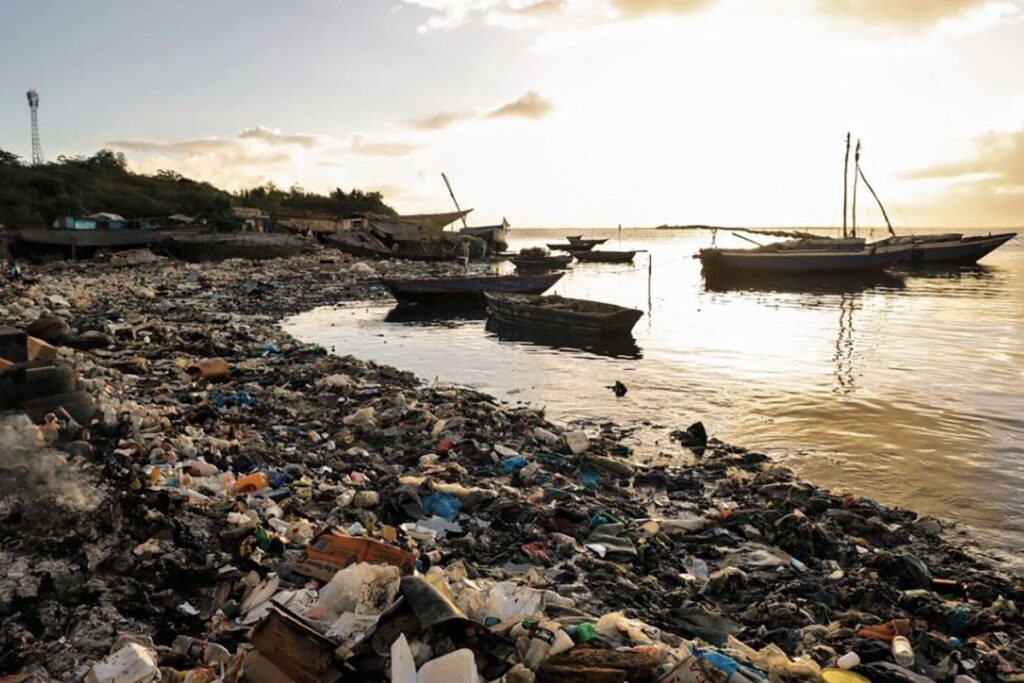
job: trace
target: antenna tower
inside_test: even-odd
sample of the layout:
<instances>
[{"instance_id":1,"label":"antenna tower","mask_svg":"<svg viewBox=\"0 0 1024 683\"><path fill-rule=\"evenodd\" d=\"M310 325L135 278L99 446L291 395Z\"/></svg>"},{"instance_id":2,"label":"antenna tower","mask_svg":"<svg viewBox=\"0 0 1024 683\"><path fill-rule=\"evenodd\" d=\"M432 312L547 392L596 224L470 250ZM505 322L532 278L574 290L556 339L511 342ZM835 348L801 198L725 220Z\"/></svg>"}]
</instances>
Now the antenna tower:
<instances>
[{"instance_id":1,"label":"antenna tower","mask_svg":"<svg viewBox=\"0 0 1024 683\"><path fill-rule=\"evenodd\" d=\"M44 163L40 139L38 124L38 115L39 97L37 92L33 88L27 92L27 99L30 107L31 115L32 155L32 165L40 165Z\"/></svg>"}]
</instances>

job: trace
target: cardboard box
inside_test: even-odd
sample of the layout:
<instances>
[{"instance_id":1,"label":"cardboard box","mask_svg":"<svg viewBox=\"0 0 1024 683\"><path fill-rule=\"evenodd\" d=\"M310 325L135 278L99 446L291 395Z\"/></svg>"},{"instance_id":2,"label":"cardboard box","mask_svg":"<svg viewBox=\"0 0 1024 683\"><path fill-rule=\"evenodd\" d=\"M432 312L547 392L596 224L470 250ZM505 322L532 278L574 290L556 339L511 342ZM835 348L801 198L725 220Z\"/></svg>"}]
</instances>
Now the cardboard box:
<instances>
[{"instance_id":1,"label":"cardboard box","mask_svg":"<svg viewBox=\"0 0 1024 683\"><path fill-rule=\"evenodd\" d=\"M374 564L387 564L399 567L403 575L412 574L415 568L416 556L399 548L369 539L349 536L336 529L331 528L314 537L304 551L292 560L291 566L294 571L327 582L340 570L354 563L363 562Z\"/></svg>"},{"instance_id":2,"label":"cardboard box","mask_svg":"<svg viewBox=\"0 0 1024 683\"><path fill-rule=\"evenodd\" d=\"M273 667L261 667L264 674L262 681L291 680L300 683L334 683L342 679L340 665L334 654L338 644L306 625L297 615L274 603L271 613L253 629L251 641L259 652ZM285 677L275 679L278 674ZM264 664L257 659L257 665Z\"/></svg>"},{"instance_id":3,"label":"cardboard box","mask_svg":"<svg viewBox=\"0 0 1024 683\"><path fill-rule=\"evenodd\" d=\"M55 358L57 354L57 349L43 340L29 336L27 339L27 356L28 360L47 360Z\"/></svg>"}]
</instances>

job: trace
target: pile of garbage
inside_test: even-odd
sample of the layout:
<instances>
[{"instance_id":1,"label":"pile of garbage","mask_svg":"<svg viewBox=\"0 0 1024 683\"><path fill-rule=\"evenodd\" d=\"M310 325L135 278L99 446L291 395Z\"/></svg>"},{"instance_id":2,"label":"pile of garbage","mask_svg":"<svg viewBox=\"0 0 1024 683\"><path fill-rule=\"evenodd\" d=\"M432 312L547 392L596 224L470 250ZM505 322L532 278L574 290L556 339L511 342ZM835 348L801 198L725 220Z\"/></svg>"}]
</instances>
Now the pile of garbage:
<instances>
[{"instance_id":1,"label":"pile of garbage","mask_svg":"<svg viewBox=\"0 0 1024 683\"><path fill-rule=\"evenodd\" d=\"M425 265L321 261L305 256L256 265L240 262L184 266L160 262L118 267L55 265L24 271L0 290L0 317L22 330L47 317L66 323L49 342L96 405L86 417L61 408L34 418L15 408L0 417L0 671L8 680L171 681L619 682L1024 680L1024 581L978 560L946 539L941 522L857 496L820 490L755 451L720 443L697 424L674 433L666 464L637 464L621 430L611 423L587 429L551 424L538 409L503 403L473 390L426 385L410 374L294 341L275 325L281 315L325 303L382 296L380 268L411 271Z\"/></svg>"}]
</instances>

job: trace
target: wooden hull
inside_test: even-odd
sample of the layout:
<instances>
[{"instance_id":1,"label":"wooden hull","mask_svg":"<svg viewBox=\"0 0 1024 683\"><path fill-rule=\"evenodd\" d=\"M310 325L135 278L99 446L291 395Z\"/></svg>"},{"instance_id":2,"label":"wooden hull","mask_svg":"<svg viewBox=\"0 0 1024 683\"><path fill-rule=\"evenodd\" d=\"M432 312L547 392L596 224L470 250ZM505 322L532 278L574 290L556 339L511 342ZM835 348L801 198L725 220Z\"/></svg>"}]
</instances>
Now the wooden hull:
<instances>
[{"instance_id":1,"label":"wooden hull","mask_svg":"<svg viewBox=\"0 0 1024 683\"><path fill-rule=\"evenodd\" d=\"M260 260L290 257L308 249L310 245L307 240L290 234L229 233L219 234L177 235L151 247L155 253L167 255L190 262L201 262L223 260L233 258Z\"/></svg>"},{"instance_id":2,"label":"wooden hull","mask_svg":"<svg viewBox=\"0 0 1024 683\"><path fill-rule=\"evenodd\" d=\"M515 257L511 259L516 268L520 270L527 270L562 269L566 268L572 260L572 255L566 255L564 256L554 256L547 258L532 259Z\"/></svg>"},{"instance_id":3,"label":"wooden hull","mask_svg":"<svg viewBox=\"0 0 1024 683\"><path fill-rule=\"evenodd\" d=\"M502 323L525 326L532 329L597 335L629 333L642 315L642 311L605 303L554 296L540 296L485 293L490 315Z\"/></svg>"},{"instance_id":4,"label":"wooden hull","mask_svg":"<svg viewBox=\"0 0 1024 683\"><path fill-rule=\"evenodd\" d=\"M400 303L427 305L464 305L468 303L484 303L484 291L538 294L551 288L564 274L557 272L530 276L520 275L398 280L382 280L383 284Z\"/></svg>"},{"instance_id":5,"label":"wooden hull","mask_svg":"<svg viewBox=\"0 0 1024 683\"><path fill-rule=\"evenodd\" d=\"M637 252L633 251L574 251L571 252L574 257L580 261L589 262L622 263L631 262Z\"/></svg>"},{"instance_id":6,"label":"wooden hull","mask_svg":"<svg viewBox=\"0 0 1024 683\"><path fill-rule=\"evenodd\" d=\"M915 242L907 262L911 264L935 264L968 265L975 263L982 258L1014 237L1017 233L1001 233L1001 234L982 236L952 236L948 239L927 239Z\"/></svg>"},{"instance_id":7,"label":"wooden hull","mask_svg":"<svg viewBox=\"0 0 1024 683\"><path fill-rule=\"evenodd\" d=\"M567 243L547 243L546 246L553 251L564 251L568 252L579 251L588 251L592 249L594 245L582 245L574 243Z\"/></svg>"},{"instance_id":8,"label":"wooden hull","mask_svg":"<svg viewBox=\"0 0 1024 683\"><path fill-rule=\"evenodd\" d=\"M853 274L878 271L893 265L909 255L913 245L871 245L866 248L857 250L847 249L807 249L776 250L766 249L701 249L697 256L701 260L704 276L755 275L771 276L780 274L795 275L828 273L832 275Z\"/></svg>"}]
</instances>

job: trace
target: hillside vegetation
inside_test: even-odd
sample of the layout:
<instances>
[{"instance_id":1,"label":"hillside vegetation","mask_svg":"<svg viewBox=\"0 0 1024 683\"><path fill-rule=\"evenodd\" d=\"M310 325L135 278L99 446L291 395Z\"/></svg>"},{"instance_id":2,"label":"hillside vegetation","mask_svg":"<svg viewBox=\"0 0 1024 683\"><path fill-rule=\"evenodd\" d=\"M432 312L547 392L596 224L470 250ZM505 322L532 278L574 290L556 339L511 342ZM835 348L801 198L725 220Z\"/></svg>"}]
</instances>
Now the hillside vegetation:
<instances>
[{"instance_id":1,"label":"hillside vegetation","mask_svg":"<svg viewBox=\"0 0 1024 683\"><path fill-rule=\"evenodd\" d=\"M392 215L396 212L385 204L380 193L355 189L347 193L339 188L328 195L309 193L298 187L283 191L271 184L232 194L207 183L186 178L173 171L159 171L153 175L137 174L127 169L124 155L104 149L89 157L61 157L56 161L36 166L26 165L15 155L0 149L0 223L9 227L50 224L58 217L87 215L98 212L111 212L130 218L148 218L160 220L177 213L203 218L214 224L229 227L239 222L230 210L237 206L255 207L269 213L343 215L370 211Z\"/></svg>"}]
</instances>

